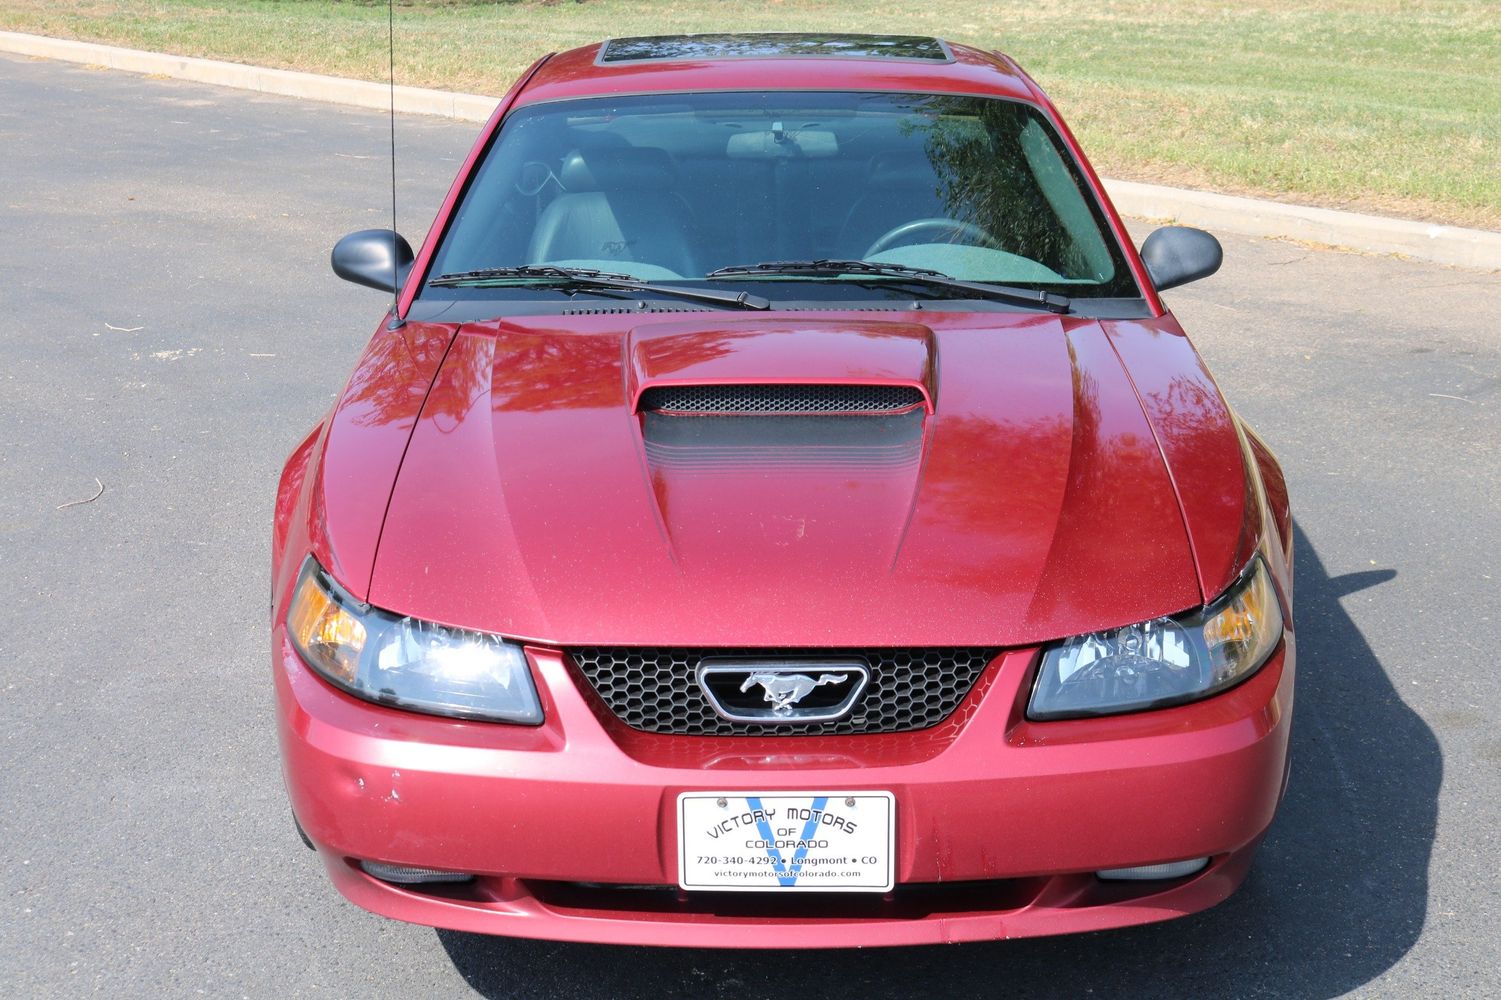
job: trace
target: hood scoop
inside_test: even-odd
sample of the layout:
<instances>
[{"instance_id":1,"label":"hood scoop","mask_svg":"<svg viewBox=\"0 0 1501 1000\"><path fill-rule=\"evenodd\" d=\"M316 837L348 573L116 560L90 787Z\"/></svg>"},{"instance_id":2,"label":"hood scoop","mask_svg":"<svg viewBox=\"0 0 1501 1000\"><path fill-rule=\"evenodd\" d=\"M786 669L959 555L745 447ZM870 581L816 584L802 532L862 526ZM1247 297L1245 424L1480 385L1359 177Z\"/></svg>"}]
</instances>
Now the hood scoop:
<instances>
[{"instance_id":1,"label":"hood scoop","mask_svg":"<svg viewBox=\"0 0 1501 1000\"><path fill-rule=\"evenodd\" d=\"M714 507L729 504L746 489L757 493L770 477L781 482L773 497L764 498L765 510L774 513L786 502L790 511L809 509L809 492L838 498L837 502L859 506L879 494L904 521L920 465L925 414L918 405L886 413L771 412L695 413L648 411L642 414L642 440L652 482L662 509L682 510L686 497L698 495L702 487L690 485L689 480L707 476L744 480L722 493L716 488L707 498L699 519L715 520ZM667 519L670 532L677 522Z\"/></svg>"},{"instance_id":2,"label":"hood scoop","mask_svg":"<svg viewBox=\"0 0 1501 1000\"><path fill-rule=\"evenodd\" d=\"M645 415L897 415L919 408L928 414L934 413L936 353L932 331L924 325L870 320L853 321L808 317L778 320L726 318L717 323L670 321L643 324L632 329L626 342L626 392L634 413Z\"/></svg>"},{"instance_id":3,"label":"hood scoop","mask_svg":"<svg viewBox=\"0 0 1501 1000\"><path fill-rule=\"evenodd\" d=\"M936 353L931 329L917 324L805 317L773 321L728 318L715 325L662 322L634 327L627 343L627 392L636 412L646 470L662 527L682 573L732 567L736 561L725 542L736 538L740 553L774 575L799 573L807 565L861 565L855 577L889 572L910 517L921 470L925 432L932 425Z\"/></svg>"},{"instance_id":4,"label":"hood scoop","mask_svg":"<svg viewBox=\"0 0 1501 1000\"><path fill-rule=\"evenodd\" d=\"M637 404L639 412L669 415L717 415L734 414L779 415L822 414L835 415L866 415L902 413L922 407L925 402L924 392L914 385L884 384L713 384L660 386L644 389Z\"/></svg>"}]
</instances>

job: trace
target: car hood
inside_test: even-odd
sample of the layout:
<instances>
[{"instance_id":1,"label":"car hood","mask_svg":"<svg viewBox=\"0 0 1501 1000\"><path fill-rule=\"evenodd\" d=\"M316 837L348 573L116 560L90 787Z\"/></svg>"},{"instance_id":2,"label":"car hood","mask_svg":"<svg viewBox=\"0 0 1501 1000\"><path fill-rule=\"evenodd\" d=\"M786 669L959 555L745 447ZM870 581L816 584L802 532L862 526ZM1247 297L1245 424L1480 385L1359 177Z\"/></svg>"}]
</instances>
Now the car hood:
<instances>
[{"instance_id":1,"label":"car hood","mask_svg":"<svg viewBox=\"0 0 1501 1000\"><path fill-rule=\"evenodd\" d=\"M1203 600L1183 513L1153 428L1106 329L1094 320L1027 314L897 314L920 322L813 314L757 318L695 312L684 316L616 315L513 319L461 327L425 402L390 498L371 581L371 603L416 616L538 641L564 644L756 646L1018 645L1176 612ZM755 403L757 386L885 386L914 395L916 405L894 412L833 412L704 412ZM688 413L653 411L651 390L672 386L706 387Z\"/></svg>"}]
</instances>

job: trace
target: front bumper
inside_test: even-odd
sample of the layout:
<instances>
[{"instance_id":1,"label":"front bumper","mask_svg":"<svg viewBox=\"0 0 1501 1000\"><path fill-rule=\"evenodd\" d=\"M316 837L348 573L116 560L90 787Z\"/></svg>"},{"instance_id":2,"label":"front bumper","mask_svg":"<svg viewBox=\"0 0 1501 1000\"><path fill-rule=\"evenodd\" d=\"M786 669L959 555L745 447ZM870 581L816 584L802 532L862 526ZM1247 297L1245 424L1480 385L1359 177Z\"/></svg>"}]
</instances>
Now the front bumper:
<instances>
[{"instance_id":1,"label":"front bumper","mask_svg":"<svg viewBox=\"0 0 1501 1000\"><path fill-rule=\"evenodd\" d=\"M1212 906L1237 888L1275 811L1285 780L1294 655L1291 633L1269 663L1246 683L1198 704L1113 718L1030 724L1022 716L1036 655L1023 650L998 656L953 718L917 734L847 737L713 738L651 736L628 729L605 710L556 651L528 649L547 721L535 728L445 720L370 705L332 688L303 665L278 626L273 643L281 742L292 808L342 894L362 907L398 919L461 931L603 943L733 947L822 947L920 944L1074 932L1163 920ZM675 800L681 791L814 791L833 788L890 790L896 798L896 890L889 894L684 894L677 889ZM397 887L358 869L360 859L478 874L469 885ZM1094 870L1211 857L1205 871L1170 883L1104 883Z\"/></svg>"}]
</instances>

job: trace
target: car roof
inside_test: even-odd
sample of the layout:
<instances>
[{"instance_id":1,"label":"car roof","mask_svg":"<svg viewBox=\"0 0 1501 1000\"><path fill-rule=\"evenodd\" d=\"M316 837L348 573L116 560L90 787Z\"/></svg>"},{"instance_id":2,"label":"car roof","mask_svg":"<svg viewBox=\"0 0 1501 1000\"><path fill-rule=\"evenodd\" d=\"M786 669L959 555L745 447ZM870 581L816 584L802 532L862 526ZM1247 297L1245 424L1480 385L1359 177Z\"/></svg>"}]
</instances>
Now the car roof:
<instances>
[{"instance_id":1,"label":"car roof","mask_svg":"<svg viewBox=\"0 0 1501 1000\"><path fill-rule=\"evenodd\" d=\"M556 54L540 65L516 99L517 105L572 98L640 93L744 90L878 90L980 94L1033 102L1041 100L1029 78L1007 56L926 36L807 33L716 33L651 36L613 39Z\"/></svg>"}]
</instances>

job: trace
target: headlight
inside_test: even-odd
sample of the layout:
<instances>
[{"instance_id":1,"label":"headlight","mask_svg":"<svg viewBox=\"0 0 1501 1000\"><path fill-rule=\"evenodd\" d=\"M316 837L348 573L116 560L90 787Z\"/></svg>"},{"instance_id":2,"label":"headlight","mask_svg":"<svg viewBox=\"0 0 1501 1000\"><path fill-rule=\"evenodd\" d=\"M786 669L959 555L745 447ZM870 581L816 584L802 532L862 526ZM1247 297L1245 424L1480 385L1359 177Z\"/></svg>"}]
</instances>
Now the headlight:
<instances>
[{"instance_id":1,"label":"headlight","mask_svg":"<svg viewBox=\"0 0 1501 1000\"><path fill-rule=\"evenodd\" d=\"M301 571L287 619L288 636L305 661L329 681L366 700L433 714L538 725L543 715L522 647L494 635L444 626L391 614L357 602L341 589L311 557Z\"/></svg>"},{"instance_id":2,"label":"headlight","mask_svg":"<svg viewBox=\"0 0 1501 1000\"><path fill-rule=\"evenodd\" d=\"M1065 640L1045 650L1027 715L1037 721L1129 712L1192 701L1226 689L1251 675L1268 659L1282 637L1283 620L1276 592L1264 563L1258 555L1227 593L1201 610L1172 618L1162 618Z\"/></svg>"}]
</instances>

